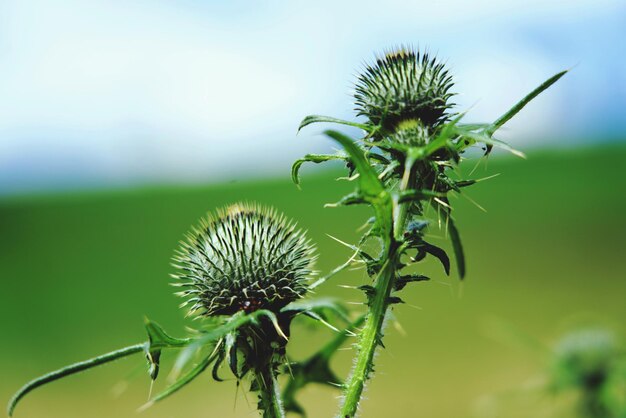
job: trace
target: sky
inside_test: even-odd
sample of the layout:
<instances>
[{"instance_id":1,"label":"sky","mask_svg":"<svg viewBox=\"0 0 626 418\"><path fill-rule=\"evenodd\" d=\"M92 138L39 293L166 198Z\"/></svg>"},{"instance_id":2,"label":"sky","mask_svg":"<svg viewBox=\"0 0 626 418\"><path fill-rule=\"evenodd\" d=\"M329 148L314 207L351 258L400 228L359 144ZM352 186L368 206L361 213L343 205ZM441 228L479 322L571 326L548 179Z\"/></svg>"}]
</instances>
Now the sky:
<instances>
[{"instance_id":1,"label":"sky","mask_svg":"<svg viewBox=\"0 0 626 418\"><path fill-rule=\"evenodd\" d=\"M492 121L533 88L558 71L569 68L571 72L527 108L500 135L519 149L541 146L555 147L626 138L623 121L626 107L626 4L623 0L515 1L465 0L419 1L345 1L289 2L215 1L73 1L1 0L0 5L0 195L64 189L215 182L265 175L287 175L291 161L304 153L330 151L330 142L319 135L323 127L312 127L296 136L297 123L307 114L323 114L354 119L351 92L356 75L376 54L398 45L412 45L436 54L455 74L458 110L468 110L467 120L481 122Z\"/></svg>"}]
</instances>

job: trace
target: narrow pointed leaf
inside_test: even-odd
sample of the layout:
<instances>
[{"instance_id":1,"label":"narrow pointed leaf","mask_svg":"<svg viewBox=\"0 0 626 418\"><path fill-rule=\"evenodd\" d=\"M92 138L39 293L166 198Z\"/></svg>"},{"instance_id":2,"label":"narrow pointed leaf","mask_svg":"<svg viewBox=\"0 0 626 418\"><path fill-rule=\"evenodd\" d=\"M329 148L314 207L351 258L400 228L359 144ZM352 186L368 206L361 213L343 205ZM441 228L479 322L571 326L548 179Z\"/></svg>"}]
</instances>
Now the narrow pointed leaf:
<instances>
[{"instance_id":1,"label":"narrow pointed leaf","mask_svg":"<svg viewBox=\"0 0 626 418\"><path fill-rule=\"evenodd\" d=\"M155 403L164 399L181 389L192 381L205 370L213 361L216 357L218 353L212 353L204 358L204 359L188 372L162 392L157 395L146 404L139 409L144 410L151 406Z\"/></svg>"},{"instance_id":2,"label":"narrow pointed leaf","mask_svg":"<svg viewBox=\"0 0 626 418\"><path fill-rule=\"evenodd\" d=\"M506 143L497 139L493 138L491 133L485 132L473 132L458 130L455 132L460 136L462 140L466 140L468 141L458 143L457 148L458 150L462 150L475 143L485 143L489 148L496 146L522 158L526 158L522 152L515 149Z\"/></svg>"},{"instance_id":3,"label":"narrow pointed leaf","mask_svg":"<svg viewBox=\"0 0 626 418\"><path fill-rule=\"evenodd\" d=\"M300 389L311 383L316 383L329 385L337 388L342 382L330 368L330 360L332 356L345 342L349 337L354 335L354 331L364 323L366 315L362 315L348 327L333 338L316 353L307 360L293 365L291 376L283 392L283 401L286 410L304 415L304 411L295 398Z\"/></svg>"},{"instance_id":4,"label":"narrow pointed leaf","mask_svg":"<svg viewBox=\"0 0 626 418\"><path fill-rule=\"evenodd\" d=\"M146 318L145 323L146 330L148 334L149 340L146 350L146 357L149 363L149 374L153 382L157 378L159 373L161 352L163 348L178 348L186 346L192 340L188 339L180 339L169 336L162 328L160 325Z\"/></svg>"},{"instance_id":5,"label":"narrow pointed leaf","mask_svg":"<svg viewBox=\"0 0 626 418\"><path fill-rule=\"evenodd\" d=\"M351 139L345 135L339 132L331 130L326 130L325 134L340 144L349 156L359 174L359 186L364 195L371 197L375 197L384 192L384 187L378 178L376 173L367 160L362 149Z\"/></svg>"},{"instance_id":6,"label":"narrow pointed leaf","mask_svg":"<svg viewBox=\"0 0 626 418\"><path fill-rule=\"evenodd\" d=\"M334 203L330 203L323 205L328 208L333 208L341 206L347 206L360 204L364 204L368 203L363 196L358 193L349 193L348 195L344 196L338 201Z\"/></svg>"},{"instance_id":7,"label":"narrow pointed leaf","mask_svg":"<svg viewBox=\"0 0 626 418\"><path fill-rule=\"evenodd\" d=\"M464 252L459 232L452 217L448 213L447 225L448 223L448 230L453 248L453 250L457 264L458 273L461 279L465 278L466 270L466 266Z\"/></svg>"},{"instance_id":8,"label":"narrow pointed leaf","mask_svg":"<svg viewBox=\"0 0 626 418\"><path fill-rule=\"evenodd\" d=\"M293 302L281 309L281 312L300 313L307 311L313 312L325 317L327 313L331 313L347 322L348 320L348 311L345 306L341 305L337 300L329 298L318 298L320 299L305 300L301 300Z\"/></svg>"},{"instance_id":9,"label":"narrow pointed leaf","mask_svg":"<svg viewBox=\"0 0 626 418\"><path fill-rule=\"evenodd\" d=\"M438 247L428 243L424 242L422 245L422 249L428 253L436 257L441 263L447 275L451 274L450 273L450 261L448 256L444 250Z\"/></svg>"},{"instance_id":10,"label":"narrow pointed leaf","mask_svg":"<svg viewBox=\"0 0 626 418\"><path fill-rule=\"evenodd\" d=\"M324 133L340 144L349 156L352 163L359 174L358 179L358 190L362 195L372 206L376 214L377 225L376 226L384 243L389 243L393 233L392 220L393 203L390 195L387 191L378 177L376 172L365 156L363 149L356 144L353 140L340 132L329 130Z\"/></svg>"},{"instance_id":11,"label":"narrow pointed leaf","mask_svg":"<svg viewBox=\"0 0 626 418\"><path fill-rule=\"evenodd\" d=\"M296 160L292 166L291 174L292 176L292 180L296 185L300 185L299 171L302 165L306 162L311 162L317 164L328 161L335 160L341 160L345 161L347 158L346 156L337 154L332 155L318 154L306 154L303 158Z\"/></svg>"},{"instance_id":12,"label":"narrow pointed leaf","mask_svg":"<svg viewBox=\"0 0 626 418\"><path fill-rule=\"evenodd\" d=\"M373 126L352 122L332 117L319 115L309 115L302 120L298 129L298 132L303 128L311 124L316 123L333 123L345 125L354 127L359 128L368 132L371 132L374 128Z\"/></svg>"},{"instance_id":13,"label":"narrow pointed leaf","mask_svg":"<svg viewBox=\"0 0 626 418\"><path fill-rule=\"evenodd\" d=\"M508 111L493 123L486 131L490 136L519 112L532 100L552 85L568 72L565 70L554 75L539 86L517 103Z\"/></svg>"},{"instance_id":14,"label":"narrow pointed leaf","mask_svg":"<svg viewBox=\"0 0 626 418\"><path fill-rule=\"evenodd\" d=\"M174 366L174 372L182 370L186 364L192 357L194 353L202 347L211 343L215 343L225 336L239 327L253 321L257 312L247 315L242 311L241 311L230 317L228 321L207 332L202 334L194 340L183 349L177 359Z\"/></svg>"},{"instance_id":15,"label":"narrow pointed leaf","mask_svg":"<svg viewBox=\"0 0 626 418\"><path fill-rule=\"evenodd\" d=\"M424 275L416 274L410 274L408 275L403 275L397 278L394 283L394 289L397 291L402 290L408 283L426 281L430 280L430 278Z\"/></svg>"},{"instance_id":16,"label":"narrow pointed leaf","mask_svg":"<svg viewBox=\"0 0 626 418\"><path fill-rule=\"evenodd\" d=\"M150 341L150 346L153 348L174 348L183 347L189 344L192 340L188 338L183 339L172 337L166 333L160 325L146 318L145 325L146 329L148 333Z\"/></svg>"}]
</instances>

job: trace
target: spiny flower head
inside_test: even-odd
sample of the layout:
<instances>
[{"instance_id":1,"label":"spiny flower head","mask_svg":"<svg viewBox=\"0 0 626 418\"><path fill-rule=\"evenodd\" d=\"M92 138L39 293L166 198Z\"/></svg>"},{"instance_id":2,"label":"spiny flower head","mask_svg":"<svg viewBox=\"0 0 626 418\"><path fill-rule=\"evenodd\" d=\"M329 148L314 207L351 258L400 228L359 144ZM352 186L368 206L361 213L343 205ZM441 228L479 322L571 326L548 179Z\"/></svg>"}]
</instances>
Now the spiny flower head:
<instances>
[{"instance_id":1,"label":"spiny flower head","mask_svg":"<svg viewBox=\"0 0 626 418\"><path fill-rule=\"evenodd\" d=\"M277 312L280 308L301 297L307 292L309 278L313 273L312 266L315 259L315 250L302 230L297 229L295 224L273 209L247 204L235 204L203 219L198 226L192 229L174 257L174 265L179 272L172 276L180 281L174 284L185 288L179 295L187 299L181 306L190 306L190 314L213 315L229 315L241 310L248 312L263 308Z\"/></svg>"},{"instance_id":2,"label":"spiny flower head","mask_svg":"<svg viewBox=\"0 0 626 418\"><path fill-rule=\"evenodd\" d=\"M428 126L433 126L446 119L446 111L453 105L447 102L453 94L448 91L453 85L452 78L442 63L431 57L426 53L417 52L407 48L400 48L376 59L374 65L368 65L362 74L358 76L354 94L357 113L368 117L371 123L393 132L398 124L405 120L416 119Z\"/></svg>"}]
</instances>

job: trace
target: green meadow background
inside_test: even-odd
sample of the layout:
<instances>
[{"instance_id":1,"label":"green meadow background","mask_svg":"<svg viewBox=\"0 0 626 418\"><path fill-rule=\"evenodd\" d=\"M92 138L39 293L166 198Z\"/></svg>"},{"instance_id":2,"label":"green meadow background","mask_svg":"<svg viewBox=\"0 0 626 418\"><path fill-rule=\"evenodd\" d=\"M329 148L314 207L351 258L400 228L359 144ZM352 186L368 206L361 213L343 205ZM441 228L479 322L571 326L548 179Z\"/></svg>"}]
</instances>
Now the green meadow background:
<instances>
[{"instance_id":1,"label":"green meadow background","mask_svg":"<svg viewBox=\"0 0 626 418\"><path fill-rule=\"evenodd\" d=\"M424 263L423 271L435 280L407 287L402 296L407 303L396 307L386 330L386 348L377 354L375 379L368 386L362 417L509 417L550 416L558 402L540 390L547 360L543 346L550 346L564 331L588 324L604 324L623 334L626 330L626 145L531 151L527 160L498 155L474 173L474 177L503 173L468 189L468 195L488 210L486 214L463 197L453 200L468 259L468 277L462 284L456 276L447 277L433 260ZM0 374L0 401L5 402L27 380L63 365L144 340L143 317L148 316L174 335L185 335L185 327L196 324L185 319L169 284L170 259L181 236L208 211L239 200L264 202L279 208L306 228L319 247L319 270L326 272L349 256L349 251L328 237L328 233L350 243L356 241L356 230L369 215L365 207L325 209L323 203L336 201L351 185L333 180L335 173L316 166L304 166L302 191L289 182L287 172L283 178L183 188L158 188L6 198L0 202ZM137 408L147 400L150 386L143 357L138 355L34 391L16 408L16 418L135 417ZM236 386L236 381L213 382L208 372L178 394L138 415L144 417L255 417L255 396ZM299 397L312 418L333 416L339 393L329 387L310 386ZM294 327L290 350L298 360L332 336L332 331L313 329L305 318ZM320 296L330 295L352 302L363 302L362 293L338 285L362 285L369 280L361 270L338 275L321 288ZM335 358L333 366L341 375L348 372L352 354L349 347ZM153 390L160 391L167 383L167 367L176 354L166 351L163 371ZM435 227L431 228L436 241L447 244Z\"/></svg>"}]
</instances>

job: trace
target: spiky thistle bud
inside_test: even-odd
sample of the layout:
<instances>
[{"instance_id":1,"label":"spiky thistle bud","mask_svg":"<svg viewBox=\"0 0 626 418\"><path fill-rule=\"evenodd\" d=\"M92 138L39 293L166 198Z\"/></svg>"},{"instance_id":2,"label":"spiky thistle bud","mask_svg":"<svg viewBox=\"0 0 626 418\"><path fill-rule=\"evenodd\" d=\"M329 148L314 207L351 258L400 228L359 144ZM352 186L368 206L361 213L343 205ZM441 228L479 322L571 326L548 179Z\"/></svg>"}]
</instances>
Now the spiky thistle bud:
<instances>
[{"instance_id":1,"label":"spiky thistle bud","mask_svg":"<svg viewBox=\"0 0 626 418\"><path fill-rule=\"evenodd\" d=\"M308 288L307 282L313 273L312 267L315 257L315 250L303 231L296 228L295 223L288 220L273 209L247 204L235 204L203 219L198 226L192 229L174 257L174 265L179 271L174 277L180 281L174 284L185 288L179 295L187 299L181 306L190 305L190 314L207 315L229 315L241 310L248 312L263 308L276 312L282 307L304 295Z\"/></svg>"},{"instance_id":2,"label":"spiky thistle bud","mask_svg":"<svg viewBox=\"0 0 626 418\"><path fill-rule=\"evenodd\" d=\"M453 93L448 92L453 85L452 78L445 68L444 64L431 57L426 53L417 52L407 48L401 48L376 59L375 63L366 67L363 73L358 76L355 88L355 102L358 115L365 115L373 125L381 126L387 130L394 131L400 122L408 120L418 120L425 125L433 126L446 119L446 111L453 105L448 102Z\"/></svg>"}]
</instances>

